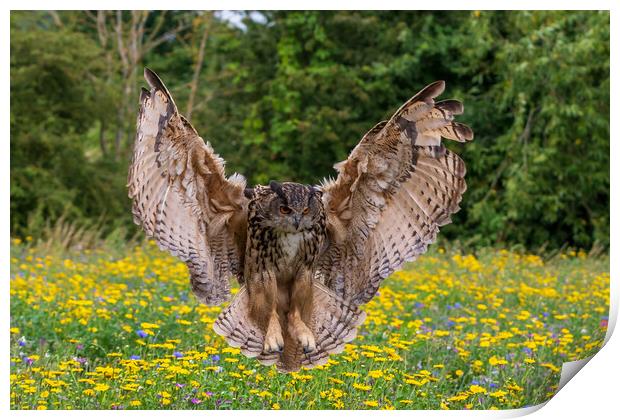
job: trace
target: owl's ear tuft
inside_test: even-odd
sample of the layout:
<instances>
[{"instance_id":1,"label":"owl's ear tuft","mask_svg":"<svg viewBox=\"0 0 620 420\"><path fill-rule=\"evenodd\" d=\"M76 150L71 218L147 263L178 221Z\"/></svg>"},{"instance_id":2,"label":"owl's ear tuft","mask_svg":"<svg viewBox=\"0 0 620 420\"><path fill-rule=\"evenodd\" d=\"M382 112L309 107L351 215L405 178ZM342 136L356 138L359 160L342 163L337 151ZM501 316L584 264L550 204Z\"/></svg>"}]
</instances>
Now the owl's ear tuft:
<instances>
[{"instance_id":1,"label":"owl's ear tuft","mask_svg":"<svg viewBox=\"0 0 620 420\"><path fill-rule=\"evenodd\" d=\"M285 203L287 202L287 199L282 188L282 185L276 181L271 181L269 182L269 186L272 191L275 192L278 197Z\"/></svg>"},{"instance_id":2,"label":"owl's ear tuft","mask_svg":"<svg viewBox=\"0 0 620 420\"><path fill-rule=\"evenodd\" d=\"M319 198L322 198L323 194L323 190L319 187L314 186L310 186L310 190L311 194L315 195Z\"/></svg>"},{"instance_id":3,"label":"owl's ear tuft","mask_svg":"<svg viewBox=\"0 0 620 420\"><path fill-rule=\"evenodd\" d=\"M282 190L282 188L281 184L276 181L272 180L269 182L269 186L274 192L278 193L277 192Z\"/></svg>"},{"instance_id":4,"label":"owl's ear tuft","mask_svg":"<svg viewBox=\"0 0 620 420\"><path fill-rule=\"evenodd\" d=\"M244 191L244 196L248 199L252 199L255 197L255 193L254 188L245 188Z\"/></svg>"}]
</instances>

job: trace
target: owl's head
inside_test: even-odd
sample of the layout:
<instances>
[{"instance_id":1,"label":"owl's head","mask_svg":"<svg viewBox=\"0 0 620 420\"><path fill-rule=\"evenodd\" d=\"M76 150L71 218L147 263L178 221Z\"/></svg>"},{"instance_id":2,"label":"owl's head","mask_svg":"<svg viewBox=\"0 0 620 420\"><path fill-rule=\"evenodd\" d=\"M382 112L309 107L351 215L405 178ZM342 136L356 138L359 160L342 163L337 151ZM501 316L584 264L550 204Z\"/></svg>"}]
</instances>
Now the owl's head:
<instances>
[{"instance_id":1,"label":"owl's head","mask_svg":"<svg viewBox=\"0 0 620 420\"><path fill-rule=\"evenodd\" d=\"M290 182L279 183L271 180L268 187L258 187L246 192L246 196L251 199L250 207L254 208L255 220L263 227L267 227L284 232L293 233L311 229L322 218L323 208L321 197L322 193L314 187Z\"/></svg>"}]
</instances>

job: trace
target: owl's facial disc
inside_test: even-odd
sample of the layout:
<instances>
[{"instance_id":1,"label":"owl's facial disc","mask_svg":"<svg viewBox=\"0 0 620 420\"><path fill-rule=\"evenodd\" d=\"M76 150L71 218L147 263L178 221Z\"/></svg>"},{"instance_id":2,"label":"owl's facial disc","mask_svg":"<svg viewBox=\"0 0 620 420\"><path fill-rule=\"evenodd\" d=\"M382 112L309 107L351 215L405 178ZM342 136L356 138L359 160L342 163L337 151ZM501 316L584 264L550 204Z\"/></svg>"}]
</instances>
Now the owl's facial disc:
<instances>
[{"instance_id":1,"label":"owl's facial disc","mask_svg":"<svg viewBox=\"0 0 620 420\"><path fill-rule=\"evenodd\" d=\"M320 209L320 204L316 190L314 188L294 183L278 183L272 180L269 185L273 193L269 195L270 202L263 214L263 223L266 227L270 227L278 231L288 233L293 233L300 232L311 229L317 222Z\"/></svg>"}]
</instances>

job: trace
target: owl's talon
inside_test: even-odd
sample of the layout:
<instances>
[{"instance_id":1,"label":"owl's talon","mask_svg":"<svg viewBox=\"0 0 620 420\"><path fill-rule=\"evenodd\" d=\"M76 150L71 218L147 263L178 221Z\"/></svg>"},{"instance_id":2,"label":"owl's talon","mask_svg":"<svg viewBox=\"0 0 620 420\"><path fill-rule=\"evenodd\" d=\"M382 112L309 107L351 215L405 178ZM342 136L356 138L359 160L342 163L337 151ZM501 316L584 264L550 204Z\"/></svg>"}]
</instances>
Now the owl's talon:
<instances>
[{"instance_id":1,"label":"owl's talon","mask_svg":"<svg viewBox=\"0 0 620 420\"><path fill-rule=\"evenodd\" d=\"M263 347L265 353L282 353L284 348L284 341L281 332L277 331L266 335L264 343L264 349Z\"/></svg>"},{"instance_id":2,"label":"owl's talon","mask_svg":"<svg viewBox=\"0 0 620 420\"><path fill-rule=\"evenodd\" d=\"M316 345L314 337L311 331L306 327L297 335L297 339L306 354L315 351Z\"/></svg>"}]
</instances>

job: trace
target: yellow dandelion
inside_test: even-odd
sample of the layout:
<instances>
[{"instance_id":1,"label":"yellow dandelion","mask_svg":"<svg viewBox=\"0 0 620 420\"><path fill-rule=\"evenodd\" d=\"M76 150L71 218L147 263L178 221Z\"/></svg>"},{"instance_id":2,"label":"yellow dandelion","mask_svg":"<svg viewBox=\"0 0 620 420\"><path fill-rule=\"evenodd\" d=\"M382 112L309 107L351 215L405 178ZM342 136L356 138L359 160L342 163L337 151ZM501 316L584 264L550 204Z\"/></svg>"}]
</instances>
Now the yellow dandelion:
<instances>
[{"instance_id":1,"label":"yellow dandelion","mask_svg":"<svg viewBox=\"0 0 620 420\"><path fill-rule=\"evenodd\" d=\"M475 394L480 393L487 393L487 391L484 387L477 385L471 385L469 389L471 393Z\"/></svg>"},{"instance_id":2,"label":"yellow dandelion","mask_svg":"<svg viewBox=\"0 0 620 420\"><path fill-rule=\"evenodd\" d=\"M356 389L364 391L368 391L371 390L371 386L363 384L358 383L354 383L353 386Z\"/></svg>"}]
</instances>

